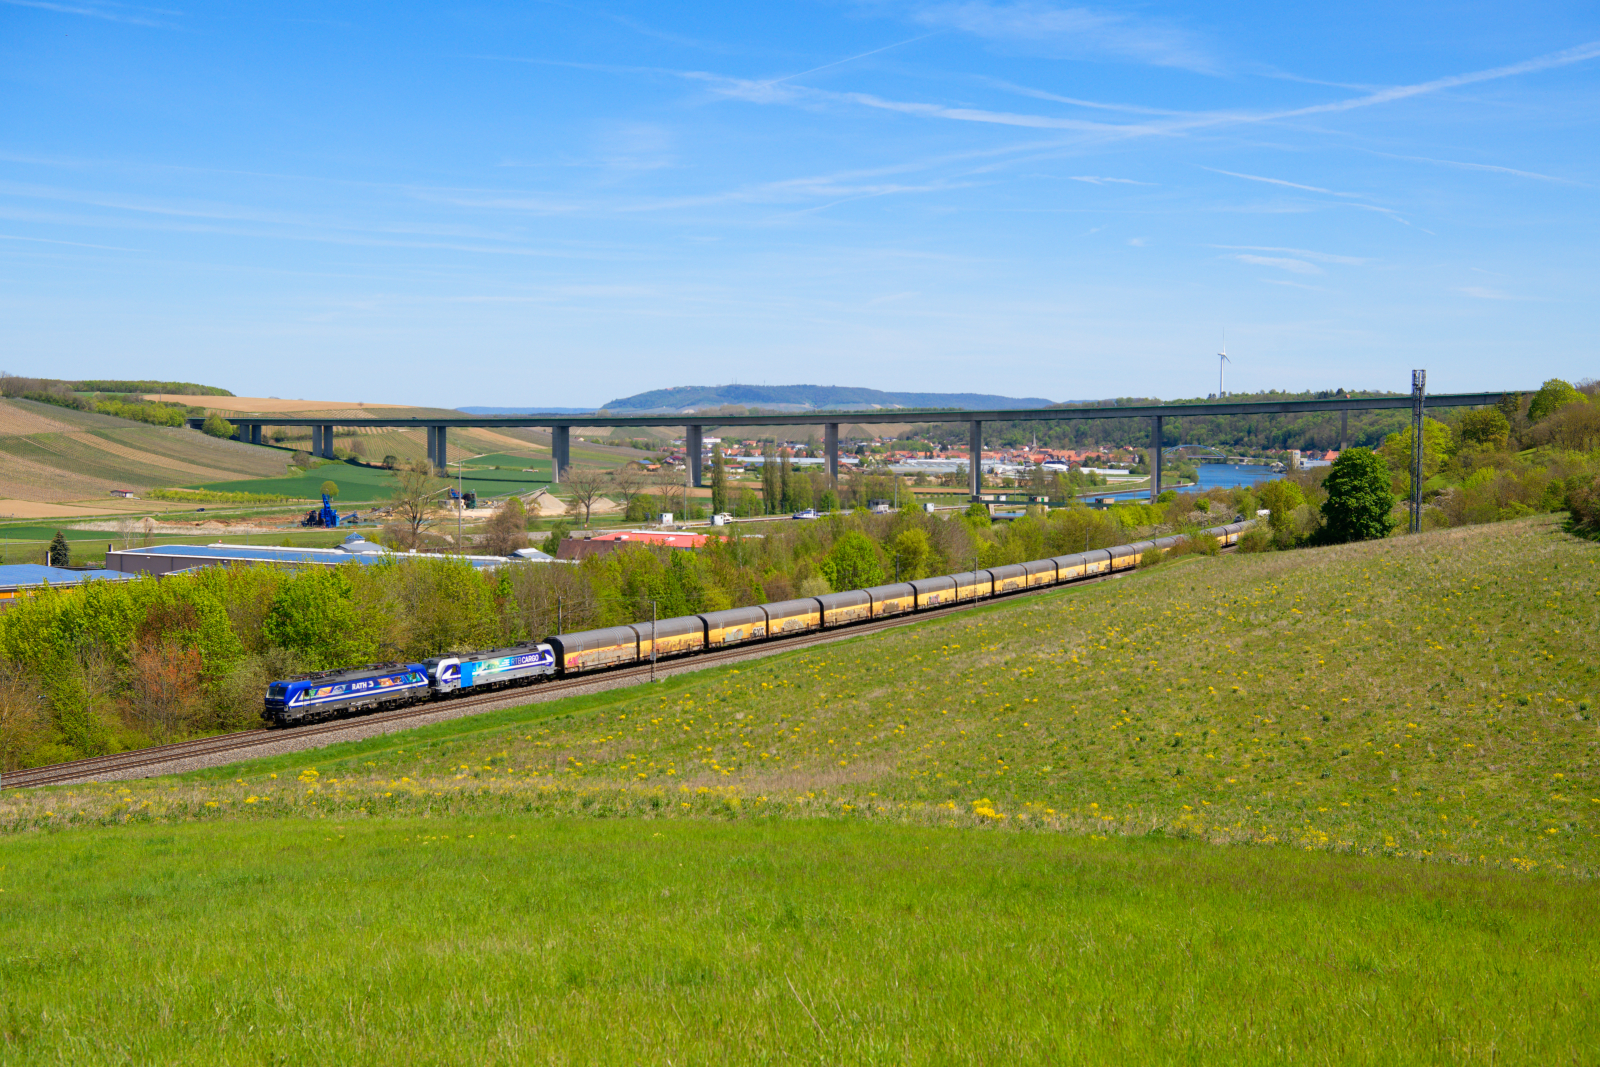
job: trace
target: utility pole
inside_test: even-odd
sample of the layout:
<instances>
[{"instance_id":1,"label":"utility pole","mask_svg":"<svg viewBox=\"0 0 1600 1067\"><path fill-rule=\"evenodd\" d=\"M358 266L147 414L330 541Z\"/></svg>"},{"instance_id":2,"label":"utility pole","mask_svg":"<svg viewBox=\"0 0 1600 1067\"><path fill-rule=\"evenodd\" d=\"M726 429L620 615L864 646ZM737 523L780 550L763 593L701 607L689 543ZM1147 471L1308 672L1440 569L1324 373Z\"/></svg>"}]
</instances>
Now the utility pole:
<instances>
[{"instance_id":1,"label":"utility pole","mask_svg":"<svg viewBox=\"0 0 1600 1067\"><path fill-rule=\"evenodd\" d=\"M1420 533L1420 509L1422 496L1424 411L1426 387L1426 370L1412 370L1412 425L1413 433L1411 459L1410 525L1409 533Z\"/></svg>"},{"instance_id":2,"label":"utility pole","mask_svg":"<svg viewBox=\"0 0 1600 1067\"><path fill-rule=\"evenodd\" d=\"M654 683L656 679L657 639L657 601L652 599L651 651L650 682Z\"/></svg>"}]
</instances>

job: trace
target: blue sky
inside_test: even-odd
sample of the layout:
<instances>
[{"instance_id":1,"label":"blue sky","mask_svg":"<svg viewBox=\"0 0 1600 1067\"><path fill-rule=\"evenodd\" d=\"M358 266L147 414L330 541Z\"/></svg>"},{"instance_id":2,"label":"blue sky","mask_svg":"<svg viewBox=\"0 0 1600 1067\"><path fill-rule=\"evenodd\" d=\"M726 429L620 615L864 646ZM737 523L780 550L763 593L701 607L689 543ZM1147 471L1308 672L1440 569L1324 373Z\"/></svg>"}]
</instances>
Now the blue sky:
<instances>
[{"instance_id":1,"label":"blue sky","mask_svg":"<svg viewBox=\"0 0 1600 1067\"><path fill-rule=\"evenodd\" d=\"M1216 390L1216 351L1227 337L1230 388L1407 388L1411 367L1427 367L1434 391L1514 387L1599 374L1600 7L1590 4L1156 4L1086 7L1036 2L678 4L138 4L91 0L0 0L0 368L25 375L166 377L221 384L243 394L429 404L590 405L649 388L726 382L817 383L1074 399L1122 395L1185 397Z\"/></svg>"}]
</instances>

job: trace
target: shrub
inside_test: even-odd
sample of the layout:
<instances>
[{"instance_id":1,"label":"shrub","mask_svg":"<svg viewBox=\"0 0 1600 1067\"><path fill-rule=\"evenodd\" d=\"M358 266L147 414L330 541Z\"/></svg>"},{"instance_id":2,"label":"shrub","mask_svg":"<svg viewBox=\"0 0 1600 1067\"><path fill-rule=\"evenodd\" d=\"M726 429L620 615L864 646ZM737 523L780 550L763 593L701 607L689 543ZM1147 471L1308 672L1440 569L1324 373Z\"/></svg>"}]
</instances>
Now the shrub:
<instances>
[{"instance_id":1,"label":"shrub","mask_svg":"<svg viewBox=\"0 0 1600 1067\"><path fill-rule=\"evenodd\" d=\"M1165 553L1161 548L1152 546L1142 553L1139 560L1139 568L1144 569L1158 565L1164 561Z\"/></svg>"},{"instance_id":2,"label":"shrub","mask_svg":"<svg viewBox=\"0 0 1600 1067\"><path fill-rule=\"evenodd\" d=\"M1237 541L1237 548L1239 552L1252 553L1272 551L1275 547L1272 535L1268 529L1256 526L1243 533Z\"/></svg>"},{"instance_id":3,"label":"shrub","mask_svg":"<svg viewBox=\"0 0 1600 1067\"><path fill-rule=\"evenodd\" d=\"M224 419L220 415L212 414L204 421L201 428L203 433L216 438L225 439L235 437L236 429L233 424Z\"/></svg>"},{"instance_id":4,"label":"shrub","mask_svg":"<svg viewBox=\"0 0 1600 1067\"><path fill-rule=\"evenodd\" d=\"M1600 532L1600 479L1590 478L1586 483L1580 482L1568 489L1566 502L1573 524L1580 529L1591 532Z\"/></svg>"}]
</instances>

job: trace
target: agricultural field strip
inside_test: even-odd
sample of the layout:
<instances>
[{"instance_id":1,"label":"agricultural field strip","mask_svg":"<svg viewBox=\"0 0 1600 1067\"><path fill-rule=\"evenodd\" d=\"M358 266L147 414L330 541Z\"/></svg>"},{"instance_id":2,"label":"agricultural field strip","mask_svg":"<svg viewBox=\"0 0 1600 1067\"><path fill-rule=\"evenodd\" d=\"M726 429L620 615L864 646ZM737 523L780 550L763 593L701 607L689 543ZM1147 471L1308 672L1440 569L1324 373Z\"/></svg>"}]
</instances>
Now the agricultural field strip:
<instances>
[{"instance_id":1,"label":"agricultural field strip","mask_svg":"<svg viewBox=\"0 0 1600 1067\"><path fill-rule=\"evenodd\" d=\"M27 442L26 438L0 438L0 454L6 458L0 464L0 494L26 500L49 502L64 502L104 496L110 482L69 470L23 455L8 446L15 442Z\"/></svg>"},{"instance_id":2,"label":"agricultural field strip","mask_svg":"<svg viewBox=\"0 0 1600 1067\"><path fill-rule=\"evenodd\" d=\"M625 688L650 681L651 667L647 664L490 693L297 728L265 729L193 739L178 743L13 772L4 778L4 787L17 789L148 778L231 764L240 760L302 751L489 712ZM742 648L724 649L685 658L660 659L653 672L660 679L878 633L965 612L1126 577L1127 571L1080 579L1069 585L1014 592L999 600L969 602L837 630L794 636Z\"/></svg>"},{"instance_id":3,"label":"agricultural field strip","mask_svg":"<svg viewBox=\"0 0 1600 1067\"><path fill-rule=\"evenodd\" d=\"M264 476L281 472L286 458L279 452L237 441L216 439L190 430L171 428L145 427L96 431L96 436L158 456L189 463L200 461L198 465L236 471L242 474Z\"/></svg>"},{"instance_id":4,"label":"agricultural field strip","mask_svg":"<svg viewBox=\"0 0 1600 1067\"><path fill-rule=\"evenodd\" d=\"M62 432L76 429L72 425L58 420L54 420L9 401L0 400L0 437L25 436L40 433Z\"/></svg>"},{"instance_id":5,"label":"agricultural field strip","mask_svg":"<svg viewBox=\"0 0 1600 1067\"><path fill-rule=\"evenodd\" d=\"M106 431L94 432L85 431L61 435L65 438L96 451L109 453L132 463L191 476L193 480L213 480L234 475L236 470L202 466L173 457L150 452L110 438Z\"/></svg>"},{"instance_id":6,"label":"agricultural field strip","mask_svg":"<svg viewBox=\"0 0 1600 1067\"><path fill-rule=\"evenodd\" d=\"M55 463L63 468L112 485L121 482L146 487L167 484L173 481L176 472L165 466L133 459L119 454L103 440L86 433L40 435L24 439L12 439L8 443L25 440L36 448L35 455L40 463ZM236 477L231 472L217 471L221 477Z\"/></svg>"}]
</instances>

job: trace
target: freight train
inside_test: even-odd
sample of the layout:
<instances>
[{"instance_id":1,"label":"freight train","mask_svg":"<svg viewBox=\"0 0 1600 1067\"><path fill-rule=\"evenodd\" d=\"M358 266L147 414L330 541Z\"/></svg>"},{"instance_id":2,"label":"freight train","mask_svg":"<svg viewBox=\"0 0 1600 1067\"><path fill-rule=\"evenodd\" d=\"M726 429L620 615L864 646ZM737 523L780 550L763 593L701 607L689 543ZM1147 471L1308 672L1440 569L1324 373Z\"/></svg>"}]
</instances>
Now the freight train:
<instances>
[{"instance_id":1,"label":"freight train","mask_svg":"<svg viewBox=\"0 0 1600 1067\"><path fill-rule=\"evenodd\" d=\"M551 636L546 641L481 652L435 657L419 663L383 663L311 674L269 685L262 718L279 726L297 725L561 676L569 676L754 643L973 602L1135 568L1145 552L1155 549L1165 552L1186 538L1176 535L1126 545L948 575L675 618ZM1224 547L1233 546L1249 523L1242 521L1202 531Z\"/></svg>"}]
</instances>

